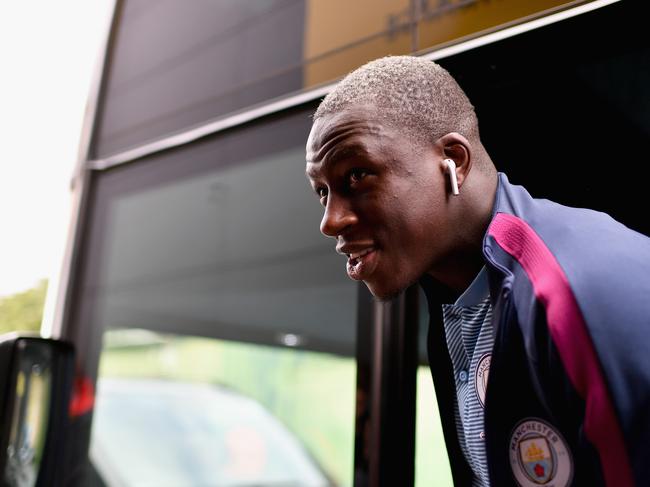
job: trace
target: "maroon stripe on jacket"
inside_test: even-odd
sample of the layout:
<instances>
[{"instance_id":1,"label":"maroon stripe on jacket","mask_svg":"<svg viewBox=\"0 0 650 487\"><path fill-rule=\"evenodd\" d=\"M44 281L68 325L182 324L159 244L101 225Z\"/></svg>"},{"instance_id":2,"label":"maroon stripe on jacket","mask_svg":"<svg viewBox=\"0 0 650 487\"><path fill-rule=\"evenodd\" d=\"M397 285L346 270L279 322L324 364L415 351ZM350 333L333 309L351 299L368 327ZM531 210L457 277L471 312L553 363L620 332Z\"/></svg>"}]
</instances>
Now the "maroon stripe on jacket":
<instances>
[{"instance_id":1,"label":"maroon stripe on jacket","mask_svg":"<svg viewBox=\"0 0 650 487\"><path fill-rule=\"evenodd\" d=\"M583 317L566 276L556 259L535 231L524 221L512 215L500 213L493 219L488 231L500 247L518 261L530 279L536 296L545 308L550 335L558 351L567 374L577 392L585 401L586 406L584 426L586 436L598 451L607 487L634 487L634 481L623 437L601 369L600 364Z\"/></svg>"}]
</instances>

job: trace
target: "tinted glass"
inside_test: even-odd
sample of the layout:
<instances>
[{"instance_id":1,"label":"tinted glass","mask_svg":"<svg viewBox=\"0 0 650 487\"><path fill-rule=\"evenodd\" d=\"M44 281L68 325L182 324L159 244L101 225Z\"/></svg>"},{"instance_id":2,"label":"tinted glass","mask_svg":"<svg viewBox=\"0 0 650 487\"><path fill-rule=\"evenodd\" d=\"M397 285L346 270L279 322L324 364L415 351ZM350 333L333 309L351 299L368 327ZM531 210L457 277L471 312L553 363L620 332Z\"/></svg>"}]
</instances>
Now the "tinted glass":
<instances>
[{"instance_id":1,"label":"tinted glass","mask_svg":"<svg viewBox=\"0 0 650 487\"><path fill-rule=\"evenodd\" d=\"M322 237L317 226L323 211L304 177L304 143L309 125L308 112L302 111L212 138L100 176L96 194L98 208L92 223L81 320L95 335L91 341L102 348L91 455L100 478L108 485L139 485L143 479L160 479L154 485L206 485L206 479L220 479L217 485L352 485L356 366L354 357L356 341L357 286L344 275L344 260L334 252L334 241Z\"/></svg>"},{"instance_id":2,"label":"tinted glass","mask_svg":"<svg viewBox=\"0 0 650 487\"><path fill-rule=\"evenodd\" d=\"M650 235L650 220L639 208L645 208L646 178L618 176L618 169L643 166L650 141L650 37L638 35L646 29L643 4L634 2L619 2L610 6L440 61L459 81L476 107L480 123L481 138L497 168L507 173L512 183L524 185L534 197L547 198L570 206L591 208L605 212L637 231Z\"/></svg>"},{"instance_id":3,"label":"tinted glass","mask_svg":"<svg viewBox=\"0 0 650 487\"><path fill-rule=\"evenodd\" d=\"M433 385L427 354L427 340L429 325L429 314L426 296L420 288L418 316L419 320L419 336L418 340L419 358L416 387L416 438L415 461L415 487L435 486L440 487L453 487L453 482L441 422L436 395Z\"/></svg>"},{"instance_id":4,"label":"tinted glass","mask_svg":"<svg viewBox=\"0 0 650 487\"><path fill-rule=\"evenodd\" d=\"M544 15L555 11L567 4L574 3L561 0L535 0L523 2L518 0L502 0L497 4L487 1L470 0L466 1L442 0L420 0L418 10L418 36L417 40L419 49L428 51L433 46L439 46L451 39L464 37L492 31L502 26L527 20L539 15Z\"/></svg>"},{"instance_id":5,"label":"tinted glass","mask_svg":"<svg viewBox=\"0 0 650 487\"><path fill-rule=\"evenodd\" d=\"M150 485L176 487L187 486L296 485L312 487L351 484L353 423L350 408L354 401L355 364L352 359L322 353L266 347L236 342L166 334L150 334L146 341L142 330L116 330L105 335L90 455L93 465L106 485Z\"/></svg>"},{"instance_id":6,"label":"tinted glass","mask_svg":"<svg viewBox=\"0 0 650 487\"><path fill-rule=\"evenodd\" d=\"M18 339L15 354L17 374L12 408L13 418L6 418L10 433L6 453L6 463L3 475L3 483L24 487L33 487L37 484L43 457L49 420L52 413L51 397L52 389L52 373L53 363L52 350L42 343Z\"/></svg>"},{"instance_id":7,"label":"tinted glass","mask_svg":"<svg viewBox=\"0 0 650 487\"><path fill-rule=\"evenodd\" d=\"M126 0L120 3L105 80L103 101L95 134L94 157L104 157L279 96L334 80L370 60L387 55L407 54L429 49L459 38L478 34L566 3L560 0L502 1L498 3L482 1L344 0L197 0L189 2Z\"/></svg>"},{"instance_id":8,"label":"tinted glass","mask_svg":"<svg viewBox=\"0 0 650 487\"><path fill-rule=\"evenodd\" d=\"M202 0L188 2L127 0L120 10L109 71L107 75L102 117L97 130L97 153L103 156L218 116L301 88L304 5L303 0L223 0L218 2Z\"/></svg>"},{"instance_id":9,"label":"tinted glass","mask_svg":"<svg viewBox=\"0 0 650 487\"><path fill-rule=\"evenodd\" d=\"M418 367L417 380L416 427L415 487L433 486L440 487L452 487L453 483L437 403L437 399L433 388L431 375L428 365Z\"/></svg>"}]
</instances>

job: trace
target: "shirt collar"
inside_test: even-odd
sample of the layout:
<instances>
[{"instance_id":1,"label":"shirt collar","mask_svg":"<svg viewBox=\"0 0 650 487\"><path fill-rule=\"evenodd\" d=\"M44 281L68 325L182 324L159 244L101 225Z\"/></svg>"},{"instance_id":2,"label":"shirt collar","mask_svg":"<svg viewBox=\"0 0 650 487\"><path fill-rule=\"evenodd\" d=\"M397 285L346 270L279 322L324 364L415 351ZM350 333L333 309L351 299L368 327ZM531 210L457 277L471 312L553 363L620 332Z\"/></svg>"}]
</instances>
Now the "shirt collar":
<instances>
[{"instance_id":1,"label":"shirt collar","mask_svg":"<svg viewBox=\"0 0 650 487\"><path fill-rule=\"evenodd\" d=\"M453 305L458 306L467 307L477 305L484 301L485 297L489 297L490 290L487 271L484 265L472 282L459 298L456 301Z\"/></svg>"}]
</instances>

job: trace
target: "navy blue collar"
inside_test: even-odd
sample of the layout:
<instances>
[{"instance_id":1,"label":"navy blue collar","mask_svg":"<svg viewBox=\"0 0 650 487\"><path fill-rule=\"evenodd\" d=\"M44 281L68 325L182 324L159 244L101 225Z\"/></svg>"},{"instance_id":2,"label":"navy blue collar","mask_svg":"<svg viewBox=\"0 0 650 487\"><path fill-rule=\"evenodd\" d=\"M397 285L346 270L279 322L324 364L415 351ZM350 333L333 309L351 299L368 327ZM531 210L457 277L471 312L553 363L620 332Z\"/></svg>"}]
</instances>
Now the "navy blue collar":
<instances>
[{"instance_id":1,"label":"navy blue collar","mask_svg":"<svg viewBox=\"0 0 650 487\"><path fill-rule=\"evenodd\" d=\"M485 266L483 266L473 281L463 293L456 301L454 304L455 306L468 307L482 303L486 298L490 296L490 291L487 270Z\"/></svg>"}]
</instances>

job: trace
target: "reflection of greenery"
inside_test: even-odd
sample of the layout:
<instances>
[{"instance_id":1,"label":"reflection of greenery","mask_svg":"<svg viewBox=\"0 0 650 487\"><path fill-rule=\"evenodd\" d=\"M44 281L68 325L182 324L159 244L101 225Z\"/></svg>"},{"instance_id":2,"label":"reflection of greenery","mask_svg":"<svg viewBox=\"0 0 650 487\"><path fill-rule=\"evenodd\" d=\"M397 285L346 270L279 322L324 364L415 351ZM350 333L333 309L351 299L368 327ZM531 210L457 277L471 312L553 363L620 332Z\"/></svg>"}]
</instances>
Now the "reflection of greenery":
<instances>
[{"instance_id":1,"label":"reflection of greenery","mask_svg":"<svg viewBox=\"0 0 650 487\"><path fill-rule=\"evenodd\" d=\"M225 385L255 399L263 405L300 438L317 460L339 485L351 486L353 467L354 418L356 369L354 360L320 353L198 338L167 337L164 341L158 335L146 345L138 334L137 344L126 346L124 340L109 340L113 345L102 353L100 374L104 376L164 378L176 380L215 383ZM418 372L416 487L431 486L444 487L453 485L446 454L430 373L424 366Z\"/></svg>"},{"instance_id":2,"label":"reflection of greenery","mask_svg":"<svg viewBox=\"0 0 650 487\"><path fill-rule=\"evenodd\" d=\"M102 354L101 373L109 376L166 378L175 380L206 382L226 385L260 402L300 438L328 473L341 485L351 485L353 466L355 361L324 354L196 338L167 338L139 329L136 341L132 330L105 335L110 347ZM416 487L433 486L451 486L452 482L429 370L421 367L418 374L416 461ZM33 289L0 299L0 333L12 331L39 331L48 281L43 280Z\"/></svg>"},{"instance_id":3,"label":"reflection of greenery","mask_svg":"<svg viewBox=\"0 0 650 487\"><path fill-rule=\"evenodd\" d=\"M438 408L430 371L427 366L420 366L418 372L417 378L416 457L415 487L422 487L433 486L438 487L453 486L439 415Z\"/></svg>"},{"instance_id":4,"label":"reflection of greenery","mask_svg":"<svg viewBox=\"0 0 650 487\"><path fill-rule=\"evenodd\" d=\"M41 280L38 285L29 290L6 297L0 299L0 334L12 331L28 331L37 332L40 328L47 286L47 280Z\"/></svg>"},{"instance_id":5,"label":"reflection of greenery","mask_svg":"<svg viewBox=\"0 0 650 487\"><path fill-rule=\"evenodd\" d=\"M227 386L257 400L299 437L316 459L339 485L351 485L353 466L354 412L356 369L354 359L291 349L270 347L196 338L169 338L166 344L155 343L148 347L141 343L134 347L107 348L102 355L100 374L104 376L166 378L175 380L209 382Z\"/></svg>"},{"instance_id":6,"label":"reflection of greenery","mask_svg":"<svg viewBox=\"0 0 650 487\"><path fill-rule=\"evenodd\" d=\"M29 442L33 447L35 455L33 464L37 467L39 466L43 455L49 418L48 410L50 405L50 393L51 381L49 369L38 374L32 372L30 379L30 387L29 394L27 398L27 423L31 425Z\"/></svg>"}]
</instances>

